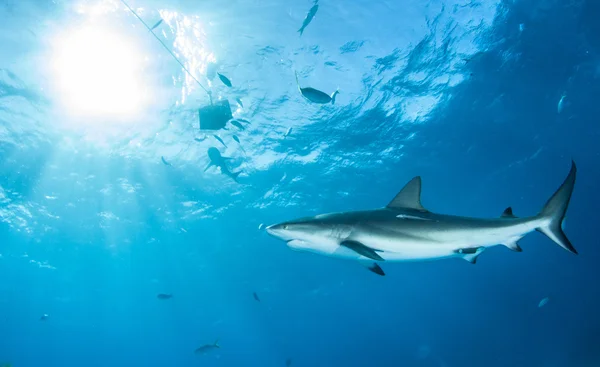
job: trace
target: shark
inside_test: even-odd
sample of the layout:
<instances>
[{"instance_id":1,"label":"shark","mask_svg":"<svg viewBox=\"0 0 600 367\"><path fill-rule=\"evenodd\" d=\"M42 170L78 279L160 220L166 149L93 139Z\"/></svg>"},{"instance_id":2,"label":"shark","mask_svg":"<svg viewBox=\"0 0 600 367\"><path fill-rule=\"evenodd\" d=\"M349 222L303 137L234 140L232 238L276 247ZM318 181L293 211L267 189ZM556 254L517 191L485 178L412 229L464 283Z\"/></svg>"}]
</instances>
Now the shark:
<instances>
[{"instance_id":1,"label":"shark","mask_svg":"<svg viewBox=\"0 0 600 367\"><path fill-rule=\"evenodd\" d=\"M572 160L570 172L561 185L547 201L539 213L528 217L516 217L511 207L506 208L500 217L492 218L475 218L434 213L426 209L421 202L422 180L419 175L409 181L385 207L372 210L352 211L324 214L287 221L265 227L268 234L285 242L293 250L310 252L332 257L357 260L371 271L382 276L386 274L379 264L387 262L418 261L453 258L461 258L475 265L480 254L488 248L501 245L520 253L522 248L517 241L533 231L540 232L564 249L573 254L578 253L564 232L562 226L575 184L577 168Z\"/></svg>"}]
</instances>

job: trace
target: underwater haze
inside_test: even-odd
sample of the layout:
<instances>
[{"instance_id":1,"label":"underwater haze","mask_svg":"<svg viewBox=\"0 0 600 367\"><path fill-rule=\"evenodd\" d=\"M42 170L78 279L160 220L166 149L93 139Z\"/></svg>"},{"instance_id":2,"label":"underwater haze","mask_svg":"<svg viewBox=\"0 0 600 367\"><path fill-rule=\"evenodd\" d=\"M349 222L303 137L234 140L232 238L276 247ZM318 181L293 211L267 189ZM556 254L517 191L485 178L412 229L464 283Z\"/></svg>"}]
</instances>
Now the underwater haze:
<instances>
[{"instance_id":1,"label":"underwater haze","mask_svg":"<svg viewBox=\"0 0 600 367\"><path fill-rule=\"evenodd\" d=\"M594 0L229 0L3 0L0 6L0 367L236 366L287 367L373 366L384 367L600 367L600 245L597 233L600 196L600 1ZM422 177L422 204L434 213L497 219L508 206L520 217L536 215L568 175L572 160L577 164L577 179L563 228L579 254L571 254L538 232L520 239L521 253L500 246L484 251L474 265L458 257L431 261L381 262L385 277L371 272L359 262L294 249L265 231L267 225L325 213L384 208L413 176ZM203 130L199 110L228 101L232 117L221 130Z\"/></svg>"}]
</instances>

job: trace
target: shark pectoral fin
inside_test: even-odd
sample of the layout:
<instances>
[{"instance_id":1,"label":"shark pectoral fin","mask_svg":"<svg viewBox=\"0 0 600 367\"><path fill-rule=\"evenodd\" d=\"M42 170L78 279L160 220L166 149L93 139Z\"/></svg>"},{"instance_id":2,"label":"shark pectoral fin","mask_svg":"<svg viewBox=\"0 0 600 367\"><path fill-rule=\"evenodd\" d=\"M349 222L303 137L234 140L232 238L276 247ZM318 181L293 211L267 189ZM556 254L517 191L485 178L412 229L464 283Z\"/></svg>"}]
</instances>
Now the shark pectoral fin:
<instances>
[{"instance_id":1,"label":"shark pectoral fin","mask_svg":"<svg viewBox=\"0 0 600 367\"><path fill-rule=\"evenodd\" d=\"M519 245L517 241L518 240L511 240L504 243L502 244L507 247L511 250L517 252L521 252L523 251L521 247Z\"/></svg>"},{"instance_id":2,"label":"shark pectoral fin","mask_svg":"<svg viewBox=\"0 0 600 367\"><path fill-rule=\"evenodd\" d=\"M210 167L212 167L214 165L211 161L204 170L205 173Z\"/></svg>"},{"instance_id":3,"label":"shark pectoral fin","mask_svg":"<svg viewBox=\"0 0 600 367\"><path fill-rule=\"evenodd\" d=\"M376 263L373 263L369 266L367 266L367 269L376 274L381 276L385 276L385 274L382 268Z\"/></svg>"},{"instance_id":4,"label":"shark pectoral fin","mask_svg":"<svg viewBox=\"0 0 600 367\"><path fill-rule=\"evenodd\" d=\"M385 261L382 257L375 252L379 251L366 246L358 241L347 240L341 242L340 245L349 249L361 255L376 261Z\"/></svg>"},{"instance_id":5,"label":"shark pectoral fin","mask_svg":"<svg viewBox=\"0 0 600 367\"><path fill-rule=\"evenodd\" d=\"M405 186L387 206L387 208L396 209L412 209L424 212L428 211L422 206L421 201L421 177L417 176L410 181Z\"/></svg>"},{"instance_id":6,"label":"shark pectoral fin","mask_svg":"<svg viewBox=\"0 0 600 367\"><path fill-rule=\"evenodd\" d=\"M462 258L468 261L473 264L476 264L477 259L479 255L483 252L485 248L483 247L473 247L469 248L461 248L453 251L457 254L462 255Z\"/></svg>"},{"instance_id":7,"label":"shark pectoral fin","mask_svg":"<svg viewBox=\"0 0 600 367\"><path fill-rule=\"evenodd\" d=\"M513 213L512 207L509 207L505 209L501 216L501 218L517 218Z\"/></svg>"}]
</instances>

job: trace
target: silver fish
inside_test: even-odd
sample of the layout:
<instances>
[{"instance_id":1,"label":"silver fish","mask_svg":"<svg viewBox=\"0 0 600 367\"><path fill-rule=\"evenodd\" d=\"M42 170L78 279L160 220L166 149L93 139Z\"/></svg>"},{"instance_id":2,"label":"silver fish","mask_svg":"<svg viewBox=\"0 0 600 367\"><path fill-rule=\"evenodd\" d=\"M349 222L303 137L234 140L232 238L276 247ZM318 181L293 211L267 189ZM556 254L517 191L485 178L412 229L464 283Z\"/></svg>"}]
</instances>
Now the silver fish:
<instances>
[{"instance_id":1,"label":"silver fish","mask_svg":"<svg viewBox=\"0 0 600 367\"><path fill-rule=\"evenodd\" d=\"M316 1L309 11L303 21L303 23L301 27L298 31L300 33L300 37L302 35L305 29L310 23L316 14L318 10L318 5Z\"/></svg>"},{"instance_id":2,"label":"silver fish","mask_svg":"<svg viewBox=\"0 0 600 367\"><path fill-rule=\"evenodd\" d=\"M336 90L331 96L319 90L310 87L302 88L299 84L297 72L295 72L295 75L298 89L305 98L314 103L322 104L326 104L331 102L331 104L335 104L335 99L340 90Z\"/></svg>"},{"instance_id":3,"label":"silver fish","mask_svg":"<svg viewBox=\"0 0 600 367\"><path fill-rule=\"evenodd\" d=\"M224 84L228 87L232 87L232 84L230 80L225 76L217 72L217 75L222 82Z\"/></svg>"}]
</instances>

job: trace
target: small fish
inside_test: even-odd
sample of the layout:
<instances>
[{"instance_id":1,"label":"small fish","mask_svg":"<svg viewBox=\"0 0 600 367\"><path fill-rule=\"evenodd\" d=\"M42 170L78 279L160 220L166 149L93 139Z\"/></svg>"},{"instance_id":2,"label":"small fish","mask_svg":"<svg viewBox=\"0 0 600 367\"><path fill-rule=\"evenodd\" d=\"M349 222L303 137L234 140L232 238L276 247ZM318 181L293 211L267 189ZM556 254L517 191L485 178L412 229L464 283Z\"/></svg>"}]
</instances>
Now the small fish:
<instances>
[{"instance_id":1,"label":"small fish","mask_svg":"<svg viewBox=\"0 0 600 367\"><path fill-rule=\"evenodd\" d=\"M240 98L236 98L236 102L240 105L239 106L243 108L244 107L242 102Z\"/></svg>"},{"instance_id":2,"label":"small fish","mask_svg":"<svg viewBox=\"0 0 600 367\"><path fill-rule=\"evenodd\" d=\"M223 83L224 84L229 87L232 87L232 83L231 82L228 78L221 74L217 72L217 74L219 78Z\"/></svg>"},{"instance_id":3,"label":"small fish","mask_svg":"<svg viewBox=\"0 0 600 367\"><path fill-rule=\"evenodd\" d=\"M238 143L240 143L240 139L235 135L233 135L232 138Z\"/></svg>"},{"instance_id":4,"label":"small fish","mask_svg":"<svg viewBox=\"0 0 600 367\"><path fill-rule=\"evenodd\" d=\"M538 308L540 308L544 306L548 303L549 299L549 297L547 297L543 298L540 302L539 301Z\"/></svg>"},{"instance_id":5,"label":"small fish","mask_svg":"<svg viewBox=\"0 0 600 367\"><path fill-rule=\"evenodd\" d=\"M223 146L227 147L223 140L218 136L217 135L213 135L215 138L216 139L222 144L223 144Z\"/></svg>"},{"instance_id":6,"label":"small fish","mask_svg":"<svg viewBox=\"0 0 600 367\"><path fill-rule=\"evenodd\" d=\"M298 88L301 93L305 98L314 103L322 104L326 104L330 102L335 105L335 99L338 93L339 95L339 90L337 90L330 96L323 92L319 90L310 87L302 88L299 84L297 72L295 72L296 80Z\"/></svg>"},{"instance_id":7,"label":"small fish","mask_svg":"<svg viewBox=\"0 0 600 367\"><path fill-rule=\"evenodd\" d=\"M44 314L40 317L40 321L46 321L49 317L49 315L48 314Z\"/></svg>"},{"instance_id":8,"label":"small fish","mask_svg":"<svg viewBox=\"0 0 600 367\"><path fill-rule=\"evenodd\" d=\"M203 138L194 138L195 141L199 142L203 142L206 138L206 136L201 137Z\"/></svg>"},{"instance_id":9,"label":"small fish","mask_svg":"<svg viewBox=\"0 0 600 367\"><path fill-rule=\"evenodd\" d=\"M292 359L290 358L289 357L286 361L286 367L290 367L292 364Z\"/></svg>"},{"instance_id":10,"label":"small fish","mask_svg":"<svg viewBox=\"0 0 600 367\"><path fill-rule=\"evenodd\" d=\"M160 19L159 21L152 26L150 30L152 31L157 28L161 23L162 25L163 19Z\"/></svg>"},{"instance_id":11,"label":"small fish","mask_svg":"<svg viewBox=\"0 0 600 367\"><path fill-rule=\"evenodd\" d=\"M305 29L310 23L316 14L318 10L318 5L316 1L315 3L311 8L304 19L301 27L298 31L300 34L301 37Z\"/></svg>"},{"instance_id":12,"label":"small fish","mask_svg":"<svg viewBox=\"0 0 600 367\"><path fill-rule=\"evenodd\" d=\"M290 127L290 129L289 127L287 131L284 135L284 138L288 137L290 135L292 131L292 127Z\"/></svg>"},{"instance_id":13,"label":"small fish","mask_svg":"<svg viewBox=\"0 0 600 367\"><path fill-rule=\"evenodd\" d=\"M158 299L163 300L171 299L174 296L171 294L166 294L160 293L162 294L158 294L157 297Z\"/></svg>"},{"instance_id":14,"label":"small fish","mask_svg":"<svg viewBox=\"0 0 600 367\"><path fill-rule=\"evenodd\" d=\"M248 124L252 123L248 120L243 118L238 118L235 120Z\"/></svg>"},{"instance_id":15,"label":"small fish","mask_svg":"<svg viewBox=\"0 0 600 367\"><path fill-rule=\"evenodd\" d=\"M241 130L245 130L246 129L242 126L240 122L234 119L233 119L229 121L231 122L230 123L234 126L235 126Z\"/></svg>"},{"instance_id":16,"label":"small fish","mask_svg":"<svg viewBox=\"0 0 600 367\"><path fill-rule=\"evenodd\" d=\"M253 292L253 296L256 301L261 302L256 292Z\"/></svg>"},{"instance_id":17,"label":"small fish","mask_svg":"<svg viewBox=\"0 0 600 367\"><path fill-rule=\"evenodd\" d=\"M566 95L564 94L563 94L560 99L557 106L557 111L559 114L563 111L565 102Z\"/></svg>"},{"instance_id":18,"label":"small fish","mask_svg":"<svg viewBox=\"0 0 600 367\"><path fill-rule=\"evenodd\" d=\"M519 23L519 31L522 32L525 30L525 24L521 23L520 25Z\"/></svg>"},{"instance_id":19,"label":"small fish","mask_svg":"<svg viewBox=\"0 0 600 367\"><path fill-rule=\"evenodd\" d=\"M195 351L196 354L204 354L215 349L219 349L220 347L220 345L218 343L218 339L217 339L214 344L208 344L198 347Z\"/></svg>"},{"instance_id":20,"label":"small fish","mask_svg":"<svg viewBox=\"0 0 600 367\"><path fill-rule=\"evenodd\" d=\"M170 163L165 160L164 156L161 156L162 163L168 166L172 166Z\"/></svg>"}]
</instances>

